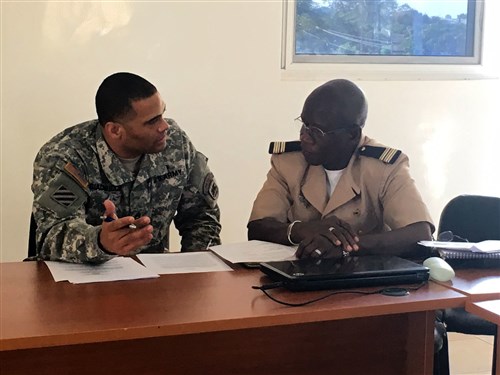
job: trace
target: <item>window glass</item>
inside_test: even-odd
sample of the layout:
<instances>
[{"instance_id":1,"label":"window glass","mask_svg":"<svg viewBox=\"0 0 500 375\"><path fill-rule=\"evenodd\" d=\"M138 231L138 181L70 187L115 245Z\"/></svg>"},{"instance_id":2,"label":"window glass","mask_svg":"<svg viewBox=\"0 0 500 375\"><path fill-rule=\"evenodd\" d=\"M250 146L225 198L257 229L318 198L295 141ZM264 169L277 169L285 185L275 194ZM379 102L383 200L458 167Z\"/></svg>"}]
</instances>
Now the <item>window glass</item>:
<instances>
[{"instance_id":1,"label":"window glass","mask_svg":"<svg viewBox=\"0 0 500 375\"><path fill-rule=\"evenodd\" d=\"M350 0L298 0L296 4L295 21L294 62L341 62L395 63L480 64L482 2L473 0L366 0L362 1Z\"/></svg>"}]
</instances>

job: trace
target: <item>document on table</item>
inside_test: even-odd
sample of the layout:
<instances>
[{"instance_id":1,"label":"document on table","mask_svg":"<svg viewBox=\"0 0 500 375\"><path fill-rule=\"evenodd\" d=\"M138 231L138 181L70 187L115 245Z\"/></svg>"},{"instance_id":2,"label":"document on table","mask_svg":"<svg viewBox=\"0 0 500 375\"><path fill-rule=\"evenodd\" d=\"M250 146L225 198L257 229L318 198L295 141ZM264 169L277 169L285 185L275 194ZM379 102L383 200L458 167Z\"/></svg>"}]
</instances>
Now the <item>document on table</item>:
<instances>
[{"instance_id":1,"label":"document on table","mask_svg":"<svg viewBox=\"0 0 500 375\"><path fill-rule=\"evenodd\" d=\"M232 271L234 270L222 261L222 260L212 253L208 251L202 251L198 252L177 253L157 254L138 254L137 256L144 265L149 269L159 274L169 274L190 273L207 272L228 271Z\"/></svg>"},{"instance_id":2,"label":"document on table","mask_svg":"<svg viewBox=\"0 0 500 375\"><path fill-rule=\"evenodd\" d=\"M471 246L472 248L473 243L463 242L454 242L432 241L419 241L418 244L427 247L447 249L454 250L471 251Z\"/></svg>"},{"instance_id":3,"label":"document on table","mask_svg":"<svg viewBox=\"0 0 500 375\"><path fill-rule=\"evenodd\" d=\"M128 280L159 277L158 274L146 268L131 258L117 257L100 264L77 264L53 261L45 261L56 282L61 281L68 281L75 284L84 283L102 282L122 280Z\"/></svg>"},{"instance_id":4,"label":"document on table","mask_svg":"<svg viewBox=\"0 0 500 375\"><path fill-rule=\"evenodd\" d=\"M245 242L211 246L210 249L221 257L232 263L252 263L287 260L291 260L296 259L295 255L296 247L255 240Z\"/></svg>"},{"instance_id":5,"label":"document on table","mask_svg":"<svg viewBox=\"0 0 500 375\"><path fill-rule=\"evenodd\" d=\"M477 243L463 242L453 242L431 241L419 241L418 244L428 247L450 250L458 251L475 252L500 252L500 241L496 240L486 240Z\"/></svg>"},{"instance_id":6,"label":"document on table","mask_svg":"<svg viewBox=\"0 0 500 375\"><path fill-rule=\"evenodd\" d=\"M500 252L500 241L498 240L486 240L474 244L471 250L475 252L489 252L487 253L496 252Z\"/></svg>"}]
</instances>

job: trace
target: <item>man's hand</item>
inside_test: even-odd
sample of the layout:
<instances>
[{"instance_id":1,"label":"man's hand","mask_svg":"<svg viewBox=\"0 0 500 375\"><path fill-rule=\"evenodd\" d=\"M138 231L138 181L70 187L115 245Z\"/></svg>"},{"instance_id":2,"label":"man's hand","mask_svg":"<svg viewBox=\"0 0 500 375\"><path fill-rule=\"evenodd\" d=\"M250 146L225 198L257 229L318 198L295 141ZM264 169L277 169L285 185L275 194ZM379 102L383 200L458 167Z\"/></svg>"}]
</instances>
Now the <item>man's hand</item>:
<instances>
[{"instance_id":1,"label":"man's hand","mask_svg":"<svg viewBox=\"0 0 500 375\"><path fill-rule=\"evenodd\" d=\"M349 224L340 219L335 216L331 216L320 221L302 222L295 224L293 237L301 239L296 255L298 258L311 257L341 257L344 251L350 252L359 250L357 243L360 240L351 228Z\"/></svg>"},{"instance_id":2,"label":"man's hand","mask_svg":"<svg viewBox=\"0 0 500 375\"><path fill-rule=\"evenodd\" d=\"M299 258L336 258L338 259L343 257L343 251L341 247L336 245L332 243L330 239L320 234L304 239L300 244L295 255Z\"/></svg>"},{"instance_id":3,"label":"man's hand","mask_svg":"<svg viewBox=\"0 0 500 375\"><path fill-rule=\"evenodd\" d=\"M117 218L115 211L115 206L111 200L104 200L105 211L104 216L106 218L102 224L99 238L101 246L108 252L120 255L132 255L136 253L139 248L147 244L151 241L153 228L150 224L150 217L144 216L136 220L131 216ZM131 229L130 225L133 225Z\"/></svg>"},{"instance_id":4,"label":"man's hand","mask_svg":"<svg viewBox=\"0 0 500 375\"><path fill-rule=\"evenodd\" d=\"M331 235L330 238L335 239L334 243L338 246L341 246L344 251L356 251L360 249L358 245L359 239L348 223L342 220L335 216L331 216L326 218L321 221L322 224L328 226L328 230Z\"/></svg>"}]
</instances>

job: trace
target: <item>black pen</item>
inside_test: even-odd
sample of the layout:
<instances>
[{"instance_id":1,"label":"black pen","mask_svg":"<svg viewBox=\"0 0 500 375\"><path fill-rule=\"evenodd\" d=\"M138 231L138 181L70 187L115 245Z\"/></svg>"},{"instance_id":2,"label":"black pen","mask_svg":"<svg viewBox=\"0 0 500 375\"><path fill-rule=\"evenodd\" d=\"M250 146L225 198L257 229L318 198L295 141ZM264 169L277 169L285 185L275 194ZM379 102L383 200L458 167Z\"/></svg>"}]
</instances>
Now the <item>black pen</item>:
<instances>
[{"instance_id":1,"label":"black pen","mask_svg":"<svg viewBox=\"0 0 500 375\"><path fill-rule=\"evenodd\" d=\"M112 216L101 216L100 218L104 220L106 222L111 222L115 220ZM131 229L137 229L137 227L134 223L130 224L127 226Z\"/></svg>"}]
</instances>

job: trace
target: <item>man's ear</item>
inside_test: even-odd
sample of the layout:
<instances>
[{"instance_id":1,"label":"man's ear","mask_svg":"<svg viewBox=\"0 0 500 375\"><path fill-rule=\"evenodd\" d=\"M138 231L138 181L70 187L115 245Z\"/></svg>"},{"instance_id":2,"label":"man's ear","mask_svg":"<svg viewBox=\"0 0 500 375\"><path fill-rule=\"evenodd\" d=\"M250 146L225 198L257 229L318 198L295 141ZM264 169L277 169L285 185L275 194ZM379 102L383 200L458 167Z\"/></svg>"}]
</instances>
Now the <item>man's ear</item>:
<instances>
[{"instance_id":1,"label":"man's ear","mask_svg":"<svg viewBox=\"0 0 500 375\"><path fill-rule=\"evenodd\" d=\"M349 131L349 135L352 140L359 140L361 136L361 127L357 126L353 126Z\"/></svg>"},{"instance_id":2,"label":"man's ear","mask_svg":"<svg viewBox=\"0 0 500 375\"><path fill-rule=\"evenodd\" d=\"M119 124L115 122L109 121L104 125L103 129L106 135L111 138L115 139L119 139L122 137L123 127Z\"/></svg>"}]
</instances>

